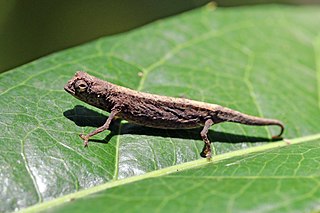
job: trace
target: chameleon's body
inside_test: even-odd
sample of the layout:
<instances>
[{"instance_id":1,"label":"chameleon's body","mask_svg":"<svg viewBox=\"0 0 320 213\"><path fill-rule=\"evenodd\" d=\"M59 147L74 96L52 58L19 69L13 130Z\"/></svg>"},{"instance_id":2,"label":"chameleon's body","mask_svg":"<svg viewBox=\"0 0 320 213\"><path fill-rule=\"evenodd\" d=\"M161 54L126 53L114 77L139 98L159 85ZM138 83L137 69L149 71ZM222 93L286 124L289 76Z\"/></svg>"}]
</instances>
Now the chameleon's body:
<instances>
[{"instance_id":1,"label":"chameleon's body","mask_svg":"<svg viewBox=\"0 0 320 213\"><path fill-rule=\"evenodd\" d=\"M201 135L206 145L203 152L206 157L211 157L211 153L210 142L207 137L208 130L211 125L223 122L234 122L249 125L276 125L281 127L281 133L276 137L280 137L283 132L284 128L283 124L279 120L261 118L244 114L219 105L211 104L180 98L176 98L145 93L136 91L101 80L86 73L79 71L75 75L65 86L65 90L77 98L89 104L111 113L106 123L94 131L85 136L81 135L82 140L83 138L86 147L90 137L109 128L110 123L115 115L126 120L140 125L158 128L171 129L183 129L194 128L204 126Z\"/></svg>"}]
</instances>

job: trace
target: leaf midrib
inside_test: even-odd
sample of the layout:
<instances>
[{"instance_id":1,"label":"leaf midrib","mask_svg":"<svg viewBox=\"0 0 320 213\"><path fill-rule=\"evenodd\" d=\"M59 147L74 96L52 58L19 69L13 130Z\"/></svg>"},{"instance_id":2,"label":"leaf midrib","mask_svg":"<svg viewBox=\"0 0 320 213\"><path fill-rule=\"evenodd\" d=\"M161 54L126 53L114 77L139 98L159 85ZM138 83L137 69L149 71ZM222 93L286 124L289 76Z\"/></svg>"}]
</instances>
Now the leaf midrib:
<instances>
[{"instance_id":1,"label":"leaf midrib","mask_svg":"<svg viewBox=\"0 0 320 213\"><path fill-rule=\"evenodd\" d=\"M38 212L56 206L60 205L74 199L78 199L107 189L146 179L151 178L157 177L178 172L212 163L216 163L220 161L243 155L264 151L275 148L279 148L295 144L303 143L315 140L320 138L320 133L316 134L293 139L284 139L279 142L269 143L264 145L253 147L246 149L238 150L234 151L215 156L209 161L206 159L201 159L180 164L140 175L118 180L112 181L90 188L73 193L57 198L53 200L38 204L22 210L19 212ZM257 176L245 176L241 178L257 178ZM303 176L303 178L313 178L313 176ZM226 176L220 176L216 178L222 178ZM285 178L293 178L291 177L285 176Z\"/></svg>"},{"instance_id":2,"label":"leaf midrib","mask_svg":"<svg viewBox=\"0 0 320 213\"><path fill-rule=\"evenodd\" d=\"M316 72L317 81L318 91L318 106L320 110L320 34L318 34L315 39L313 44L314 48L315 56Z\"/></svg>"}]
</instances>

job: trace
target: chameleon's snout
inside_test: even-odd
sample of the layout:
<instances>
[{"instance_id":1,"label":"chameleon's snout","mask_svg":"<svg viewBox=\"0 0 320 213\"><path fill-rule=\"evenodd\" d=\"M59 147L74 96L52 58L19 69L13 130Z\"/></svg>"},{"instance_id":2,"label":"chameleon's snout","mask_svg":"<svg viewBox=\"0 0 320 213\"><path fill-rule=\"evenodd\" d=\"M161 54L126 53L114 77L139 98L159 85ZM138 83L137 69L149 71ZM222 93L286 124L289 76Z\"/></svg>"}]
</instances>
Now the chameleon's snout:
<instances>
[{"instance_id":1,"label":"chameleon's snout","mask_svg":"<svg viewBox=\"0 0 320 213\"><path fill-rule=\"evenodd\" d=\"M71 83L70 85L69 81L64 87L64 90L69 93L73 95L75 95L75 92L73 87Z\"/></svg>"}]
</instances>

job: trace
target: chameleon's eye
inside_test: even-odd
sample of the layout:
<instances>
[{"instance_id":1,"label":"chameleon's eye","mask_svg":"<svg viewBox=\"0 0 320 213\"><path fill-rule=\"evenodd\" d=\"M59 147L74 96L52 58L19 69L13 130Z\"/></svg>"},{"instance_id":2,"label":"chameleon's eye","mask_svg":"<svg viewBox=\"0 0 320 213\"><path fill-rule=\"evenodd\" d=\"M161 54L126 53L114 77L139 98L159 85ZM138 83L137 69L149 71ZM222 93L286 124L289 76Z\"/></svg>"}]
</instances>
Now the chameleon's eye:
<instances>
[{"instance_id":1,"label":"chameleon's eye","mask_svg":"<svg viewBox=\"0 0 320 213\"><path fill-rule=\"evenodd\" d=\"M88 85L87 84L84 80L78 80L75 84L75 86L74 84L76 90L79 92L83 92L87 90Z\"/></svg>"}]
</instances>

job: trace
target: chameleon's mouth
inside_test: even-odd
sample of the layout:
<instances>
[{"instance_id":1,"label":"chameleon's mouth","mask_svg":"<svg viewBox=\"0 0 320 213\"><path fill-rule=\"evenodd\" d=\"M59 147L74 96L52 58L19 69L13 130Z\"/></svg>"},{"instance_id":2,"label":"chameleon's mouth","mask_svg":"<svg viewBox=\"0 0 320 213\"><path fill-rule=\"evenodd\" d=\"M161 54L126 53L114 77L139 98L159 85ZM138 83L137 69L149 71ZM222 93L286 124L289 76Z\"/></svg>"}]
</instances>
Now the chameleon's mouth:
<instances>
[{"instance_id":1,"label":"chameleon's mouth","mask_svg":"<svg viewBox=\"0 0 320 213\"><path fill-rule=\"evenodd\" d=\"M72 89L70 84L69 83L64 86L65 91L73 95L75 95L75 93L73 89Z\"/></svg>"}]
</instances>

